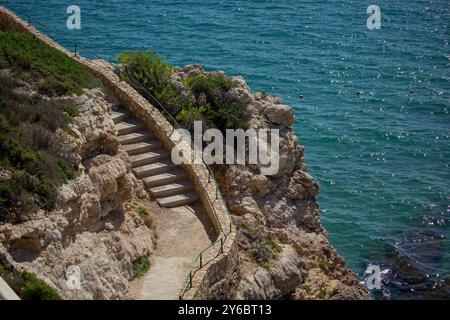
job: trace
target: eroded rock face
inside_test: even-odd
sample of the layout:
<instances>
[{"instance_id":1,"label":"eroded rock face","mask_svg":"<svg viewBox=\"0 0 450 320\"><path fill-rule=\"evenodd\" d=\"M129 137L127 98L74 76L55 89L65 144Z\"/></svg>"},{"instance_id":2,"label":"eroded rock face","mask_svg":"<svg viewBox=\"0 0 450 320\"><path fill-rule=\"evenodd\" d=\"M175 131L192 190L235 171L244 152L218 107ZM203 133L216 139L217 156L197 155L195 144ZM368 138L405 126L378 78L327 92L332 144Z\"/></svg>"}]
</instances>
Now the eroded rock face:
<instances>
[{"instance_id":1,"label":"eroded rock face","mask_svg":"<svg viewBox=\"0 0 450 320\"><path fill-rule=\"evenodd\" d=\"M228 298L251 299L278 299L284 297L303 299L368 299L369 295L360 285L354 273L349 270L330 243L326 232L320 223L320 211L316 198L319 191L319 185L307 171L304 159L304 148L298 144L298 140L293 130L294 116L292 108L282 103L281 99L262 93L252 94L243 77L229 77L220 72L214 72L216 76L226 77L232 80L236 87L229 93L245 105L249 116L248 123L250 128L259 129L278 129L280 134L279 165L278 172L270 176L261 175L261 165L238 165L216 166L215 175L230 210L239 229L251 227L253 231L266 234L269 240L279 244L281 251L275 252L271 258L262 263L254 258L254 251L263 256L266 249L253 246L245 241L240 241L239 250L239 263L234 275L233 288L227 288ZM207 74L200 66L187 66L178 73L177 77L181 79L189 75Z\"/></svg>"},{"instance_id":2,"label":"eroded rock face","mask_svg":"<svg viewBox=\"0 0 450 320\"><path fill-rule=\"evenodd\" d=\"M241 279L236 298L241 299L280 299L286 294L284 293L293 291L296 287L302 283L305 275L304 266L295 250L290 246L284 246L277 260L274 264L273 267L268 270L262 267L258 267L254 273L247 274Z\"/></svg>"},{"instance_id":3,"label":"eroded rock face","mask_svg":"<svg viewBox=\"0 0 450 320\"><path fill-rule=\"evenodd\" d=\"M138 257L151 254L153 250L153 233L133 208L134 204L144 204L149 199L141 182L136 179L128 166L127 154L120 150L110 112L114 102L107 99L102 91L94 88L77 97L64 97L71 105L75 105L79 113L70 126L70 133L59 131L59 140L52 147L54 151L66 159L78 169L77 177L58 189L59 204L57 209L51 212L40 211L29 214L22 224L0 224L0 259L15 270L32 272L50 284L66 299L123 299L128 291L128 282L133 278L132 264ZM70 284L70 267L77 267L81 272L80 289L74 289Z\"/></svg>"}]
</instances>

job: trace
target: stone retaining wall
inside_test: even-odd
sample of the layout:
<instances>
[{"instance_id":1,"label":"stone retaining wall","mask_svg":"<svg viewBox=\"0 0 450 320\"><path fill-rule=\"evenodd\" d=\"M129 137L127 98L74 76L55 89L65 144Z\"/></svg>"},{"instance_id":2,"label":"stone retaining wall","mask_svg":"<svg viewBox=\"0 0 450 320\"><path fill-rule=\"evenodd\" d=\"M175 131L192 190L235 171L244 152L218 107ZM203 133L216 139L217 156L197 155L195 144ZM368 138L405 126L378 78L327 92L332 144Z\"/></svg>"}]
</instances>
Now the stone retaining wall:
<instances>
[{"instance_id":1,"label":"stone retaining wall","mask_svg":"<svg viewBox=\"0 0 450 320\"><path fill-rule=\"evenodd\" d=\"M199 195L202 204L219 236L225 232L231 231L223 244L223 253L222 253L220 241L203 255L203 261L207 262L202 269L196 271L192 282L194 287L185 294L185 299L208 299L215 295L212 288L233 271L236 265L237 257L236 230L231 224L227 213L227 209L222 201L216 197L218 193L214 184L209 178L206 165L190 164L182 164L184 170L185 170ZM0 6L0 27L5 30L27 33L32 35L77 61L102 80L105 86L110 89L127 109L137 118L145 122L146 126L163 142L165 149L170 150L179 143L191 144L174 132L174 128L157 109L125 81L121 81L109 65L101 61L93 61L68 51L8 10Z\"/></svg>"}]
</instances>

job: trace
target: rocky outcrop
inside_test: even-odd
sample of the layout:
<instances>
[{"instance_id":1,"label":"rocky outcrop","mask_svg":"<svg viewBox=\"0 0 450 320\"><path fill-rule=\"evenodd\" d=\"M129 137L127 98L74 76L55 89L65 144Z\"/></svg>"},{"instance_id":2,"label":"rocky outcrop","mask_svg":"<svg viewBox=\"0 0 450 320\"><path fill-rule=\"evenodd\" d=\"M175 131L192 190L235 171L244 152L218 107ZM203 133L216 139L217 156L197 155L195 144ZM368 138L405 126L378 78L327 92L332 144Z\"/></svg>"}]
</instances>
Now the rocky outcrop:
<instances>
[{"instance_id":1,"label":"rocky outcrop","mask_svg":"<svg viewBox=\"0 0 450 320\"><path fill-rule=\"evenodd\" d=\"M247 272L242 277L237 291L236 298L241 299L265 299L269 300L282 298L287 292L292 292L296 287L302 283L305 276L304 266L296 251L290 246L288 245L283 247L282 251L270 269L259 267L253 272Z\"/></svg>"},{"instance_id":2,"label":"rocky outcrop","mask_svg":"<svg viewBox=\"0 0 450 320\"><path fill-rule=\"evenodd\" d=\"M279 170L271 176L261 175L261 165L217 165L215 175L228 206L233 215L234 223L238 228L239 262L234 274L232 283L227 283L228 298L253 299L277 299L285 297L296 299L368 299L369 295L359 283L355 274L346 267L344 262L330 243L326 232L321 224L319 206L316 200L319 190L319 185L307 171L304 159L304 148L298 144L298 139L293 131L294 115L292 108L282 103L281 99L262 93L252 94L249 88L242 77L231 77L235 87L228 93L243 103L248 112L248 123L250 128L259 129L278 129L280 134ZM177 78L181 79L189 75L207 75L200 66L188 66L178 72ZM250 244L256 239L247 240L248 230L252 233L260 234L258 247ZM214 72L216 76L227 77L224 73ZM270 245L277 246L276 250Z\"/></svg>"},{"instance_id":3,"label":"rocky outcrop","mask_svg":"<svg viewBox=\"0 0 450 320\"><path fill-rule=\"evenodd\" d=\"M64 97L58 99L75 107L79 114L70 125L69 130L58 132L58 139L53 142L52 150L71 163L77 170L77 177L62 186L58 189L59 206L53 212L42 211L23 213L22 224L0 224L0 258L3 263L14 270L33 272L56 289L64 299L123 299L128 292L129 282L133 277L132 264L138 257L151 254L153 250L153 233L146 222L134 211L136 205L145 206L149 198L142 185L135 177L130 170L126 153L119 149L119 144L115 135L114 124L110 116L111 109L116 102L98 89L92 89L79 96ZM74 269L79 275L79 287L70 285ZM2 178L8 173L2 169Z\"/></svg>"}]
</instances>

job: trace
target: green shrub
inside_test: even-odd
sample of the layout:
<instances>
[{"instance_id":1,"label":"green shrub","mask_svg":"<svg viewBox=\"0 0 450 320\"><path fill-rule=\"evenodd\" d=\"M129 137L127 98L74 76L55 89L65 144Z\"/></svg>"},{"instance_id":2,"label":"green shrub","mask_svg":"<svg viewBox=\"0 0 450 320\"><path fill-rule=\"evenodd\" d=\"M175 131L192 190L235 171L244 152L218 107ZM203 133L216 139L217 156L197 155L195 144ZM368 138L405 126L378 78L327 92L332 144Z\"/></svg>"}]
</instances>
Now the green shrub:
<instances>
[{"instance_id":1,"label":"green shrub","mask_svg":"<svg viewBox=\"0 0 450 320\"><path fill-rule=\"evenodd\" d=\"M202 110L202 118L207 122L208 126L217 128L223 132L227 129L236 129L240 128L245 129L248 127L245 122L246 116L245 106L242 105L240 101L234 101L226 94L233 88L233 84L231 80L217 75L197 76L189 76L184 81L184 85L191 90L193 94L197 99L197 110ZM199 97L204 97L204 101Z\"/></svg>"},{"instance_id":2,"label":"green shrub","mask_svg":"<svg viewBox=\"0 0 450 320\"><path fill-rule=\"evenodd\" d=\"M233 85L232 81L221 76L216 76L210 75L206 76L200 75L195 76L189 76L184 80L184 84L191 90L194 95L198 95L202 93L205 93L211 102L216 102L220 99L219 95L227 92L232 89Z\"/></svg>"},{"instance_id":3,"label":"green shrub","mask_svg":"<svg viewBox=\"0 0 450 320\"><path fill-rule=\"evenodd\" d=\"M327 291L323 288L321 289L320 290L320 291L317 297L317 298L322 300L326 299L327 295Z\"/></svg>"},{"instance_id":4,"label":"green shrub","mask_svg":"<svg viewBox=\"0 0 450 320\"><path fill-rule=\"evenodd\" d=\"M197 120L203 120L208 127L214 127L224 131L229 128L235 129L239 128L246 129L246 109L238 99L233 98L228 93L233 87L233 82L229 79L219 75L206 75L190 76L185 79L182 84L196 98L194 102L180 95L170 80L174 69L163 60L151 51L139 51L135 52L126 52L118 56L118 60L123 64L124 79L139 91L149 100L154 103L132 79L134 79L155 97L168 111L188 129L192 129L192 121Z\"/></svg>"},{"instance_id":5,"label":"green shrub","mask_svg":"<svg viewBox=\"0 0 450 320\"><path fill-rule=\"evenodd\" d=\"M22 291L22 300L62 300L61 298L55 289L51 287L42 280L38 279L26 281L24 286L21 291Z\"/></svg>"},{"instance_id":6,"label":"green shrub","mask_svg":"<svg viewBox=\"0 0 450 320\"><path fill-rule=\"evenodd\" d=\"M306 291L306 293L310 294L309 293L311 292L311 288L310 286L306 284L303 284L299 287L302 289Z\"/></svg>"},{"instance_id":7,"label":"green shrub","mask_svg":"<svg viewBox=\"0 0 450 320\"><path fill-rule=\"evenodd\" d=\"M19 212L30 211L40 208L51 210L56 206L56 187L75 177L75 171L67 162L52 151L52 146L57 140L56 129L61 128L66 128L72 117L76 115L76 110L71 106L56 103L38 96L28 96L14 92L17 82L10 76L0 76L0 165L11 173L11 179L0 182L0 221L8 220L13 223Z\"/></svg>"},{"instance_id":8,"label":"green shrub","mask_svg":"<svg viewBox=\"0 0 450 320\"><path fill-rule=\"evenodd\" d=\"M266 262L271 258L272 254L271 250L263 243L261 242L256 242L256 243L252 245L251 252L251 253L253 257L256 261L258 263L262 263Z\"/></svg>"},{"instance_id":9,"label":"green shrub","mask_svg":"<svg viewBox=\"0 0 450 320\"><path fill-rule=\"evenodd\" d=\"M139 206L141 207L136 208L136 211L139 215L146 216L149 214L149 210L147 208L143 207Z\"/></svg>"},{"instance_id":10,"label":"green shrub","mask_svg":"<svg viewBox=\"0 0 450 320\"><path fill-rule=\"evenodd\" d=\"M133 272L133 276L136 278L141 277L149 270L150 266L150 262L148 257L146 256L142 256L137 259L137 260L133 262L132 270Z\"/></svg>"},{"instance_id":11,"label":"green shrub","mask_svg":"<svg viewBox=\"0 0 450 320\"><path fill-rule=\"evenodd\" d=\"M193 121L198 121L205 120L205 114L207 113L208 107L204 106L197 107L193 106L191 106L183 109L179 112L176 118L177 120L182 122L188 126L188 127L192 127L191 123L193 123Z\"/></svg>"},{"instance_id":12,"label":"green shrub","mask_svg":"<svg viewBox=\"0 0 450 320\"><path fill-rule=\"evenodd\" d=\"M278 253L282 251L281 247L272 239L271 240L263 230L251 227L244 223L242 223L241 226L244 236L249 240L250 246L250 252L252 257L257 264L266 269L270 269L269 261Z\"/></svg>"},{"instance_id":13,"label":"green shrub","mask_svg":"<svg viewBox=\"0 0 450 320\"><path fill-rule=\"evenodd\" d=\"M281 252L282 250L280 246L272 239L267 239L266 241L266 245L274 252Z\"/></svg>"},{"instance_id":14,"label":"green shrub","mask_svg":"<svg viewBox=\"0 0 450 320\"><path fill-rule=\"evenodd\" d=\"M318 259L317 261L317 265L322 271L327 272L329 271L329 263L326 261L322 259Z\"/></svg>"},{"instance_id":15,"label":"green shrub","mask_svg":"<svg viewBox=\"0 0 450 320\"><path fill-rule=\"evenodd\" d=\"M73 93L80 94L83 88L87 88L102 87L101 81L96 78L91 74L81 65L72 59L38 39L26 34L13 32L0 32L0 67L11 69L15 77L29 80L30 78L36 82L39 93L54 95L71 94Z\"/></svg>"},{"instance_id":16,"label":"green shrub","mask_svg":"<svg viewBox=\"0 0 450 320\"><path fill-rule=\"evenodd\" d=\"M5 267L0 264L0 275L8 284L22 300L61 300L60 296L55 289L50 286L44 281L38 278L33 274L28 272L18 273L17 274L7 271Z\"/></svg>"},{"instance_id":17,"label":"green shrub","mask_svg":"<svg viewBox=\"0 0 450 320\"><path fill-rule=\"evenodd\" d=\"M132 81L131 79L135 79L162 104L167 109L174 115L178 113L180 109L187 105L183 98L177 94L175 88L171 85L170 80L173 71L173 67L168 64L160 57L154 54L154 52L149 50L145 52L141 51L131 52L126 52L119 55L117 59L124 65L123 71L124 75L124 79L128 81L133 87L142 93L145 98L150 99L143 91L140 86Z\"/></svg>"}]
</instances>

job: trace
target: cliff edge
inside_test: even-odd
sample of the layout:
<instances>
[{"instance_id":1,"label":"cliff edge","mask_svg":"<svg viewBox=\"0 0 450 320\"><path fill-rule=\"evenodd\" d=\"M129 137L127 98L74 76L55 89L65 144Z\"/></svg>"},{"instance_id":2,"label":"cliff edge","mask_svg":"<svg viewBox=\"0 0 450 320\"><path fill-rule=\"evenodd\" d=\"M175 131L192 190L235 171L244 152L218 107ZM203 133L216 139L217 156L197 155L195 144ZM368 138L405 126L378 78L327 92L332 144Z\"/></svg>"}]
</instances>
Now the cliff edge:
<instances>
[{"instance_id":1,"label":"cliff edge","mask_svg":"<svg viewBox=\"0 0 450 320\"><path fill-rule=\"evenodd\" d=\"M304 148L299 144L293 128L294 116L292 108L282 103L281 99L261 92L253 94L242 77L230 77L222 72L205 72L202 67L189 65L173 74L172 80L181 84L184 79L191 77L221 77L233 81L233 88L227 92L228 101L239 101L246 108L246 121L248 128L259 129L280 129L280 164L278 173L272 176L261 175L261 167L257 165L214 165L215 175L238 230L238 257L234 273L228 275L211 288L210 298L267 299L369 299L370 297L359 282L355 274L345 266L344 261L329 242L327 233L320 223L320 210L317 201L320 186L308 173L304 158ZM181 89L180 94L186 97L190 94Z\"/></svg>"}]
</instances>

